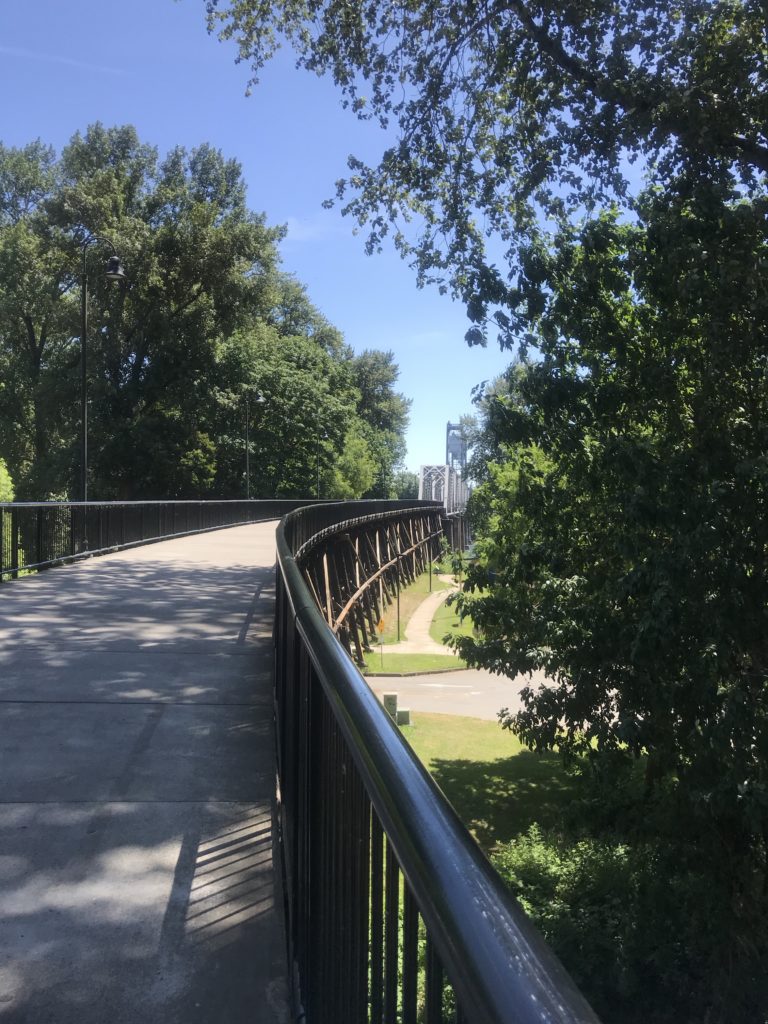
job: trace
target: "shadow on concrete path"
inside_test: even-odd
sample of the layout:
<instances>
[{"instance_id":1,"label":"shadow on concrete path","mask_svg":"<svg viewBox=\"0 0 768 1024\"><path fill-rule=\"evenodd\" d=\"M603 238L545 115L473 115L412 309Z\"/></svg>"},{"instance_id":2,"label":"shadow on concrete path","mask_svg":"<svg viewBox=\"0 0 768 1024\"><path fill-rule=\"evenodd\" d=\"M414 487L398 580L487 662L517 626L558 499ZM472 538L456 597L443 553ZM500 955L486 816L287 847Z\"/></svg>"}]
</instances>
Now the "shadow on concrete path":
<instances>
[{"instance_id":1,"label":"shadow on concrete path","mask_svg":"<svg viewBox=\"0 0 768 1024\"><path fill-rule=\"evenodd\" d=\"M98 1024L243 1021L276 1023L287 1020L281 897L272 858L274 783L270 642L274 580L274 523L242 527L117 553L2 585L0 593L0 1022Z\"/></svg>"}]
</instances>

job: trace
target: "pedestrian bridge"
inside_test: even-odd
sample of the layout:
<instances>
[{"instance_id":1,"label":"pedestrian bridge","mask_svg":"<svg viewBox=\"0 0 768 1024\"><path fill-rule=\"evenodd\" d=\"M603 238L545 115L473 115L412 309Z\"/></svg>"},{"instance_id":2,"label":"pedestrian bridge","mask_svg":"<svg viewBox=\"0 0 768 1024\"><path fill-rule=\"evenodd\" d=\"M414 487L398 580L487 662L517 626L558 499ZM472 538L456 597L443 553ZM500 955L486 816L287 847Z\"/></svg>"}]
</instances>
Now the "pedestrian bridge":
<instances>
[{"instance_id":1,"label":"pedestrian bridge","mask_svg":"<svg viewBox=\"0 0 768 1024\"><path fill-rule=\"evenodd\" d=\"M352 608L346 589L361 599L360 628L377 597L360 576L365 562L382 586L412 553L363 557L360 551L404 518L396 503L363 503L294 510L279 527L275 519L206 532L201 512L173 518L183 536L83 559L85 527L95 537L95 508L43 506L28 520L22 506L0 508L0 553L6 576L74 555L72 565L2 584L0 606L0 1020L28 1024L168 1024L186 1022L349 1024L411 1022L588 1022L596 1019L550 952L520 912L368 689L338 640ZM333 544L347 552L348 578L334 581ZM240 520L275 514L266 503L250 502ZM122 543L134 543L138 511L133 506L129 526L122 522ZM106 521L101 540L114 547L115 521ZM417 513L434 523L434 506ZM141 511L143 535L151 512Z\"/></svg>"}]
</instances>

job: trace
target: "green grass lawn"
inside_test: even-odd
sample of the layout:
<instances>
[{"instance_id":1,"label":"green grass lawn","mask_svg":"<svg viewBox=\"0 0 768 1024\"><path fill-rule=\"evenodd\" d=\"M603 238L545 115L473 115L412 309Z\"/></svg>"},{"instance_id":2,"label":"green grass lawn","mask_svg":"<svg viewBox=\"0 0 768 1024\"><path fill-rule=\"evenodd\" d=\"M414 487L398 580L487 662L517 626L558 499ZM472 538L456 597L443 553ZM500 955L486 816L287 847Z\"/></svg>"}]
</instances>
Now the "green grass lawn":
<instances>
[{"instance_id":1,"label":"green grass lawn","mask_svg":"<svg viewBox=\"0 0 768 1024\"><path fill-rule=\"evenodd\" d=\"M456 582L458 578L454 574L453 566L450 557L446 557L441 560L433 562L433 572L437 574L453 576Z\"/></svg>"},{"instance_id":2,"label":"green grass lawn","mask_svg":"<svg viewBox=\"0 0 768 1024\"><path fill-rule=\"evenodd\" d=\"M388 653L385 644L383 655L383 662L380 648L365 654L365 665L363 669L363 674L388 673L399 674L436 672L467 667L465 662L453 655Z\"/></svg>"},{"instance_id":3,"label":"green grass lawn","mask_svg":"<svg viewBox=\"0 0 768 1024\"><path fill-rule=\"evenodd\" d=\"M558 822L561 810L576 796L578 782L563 769L558 755L540 756L529 751L510 733L494 722L458 716L412 712L412 725L402 727L403 734L481 846L488 850L525 832L535 821L545 828Z\"/></svg>"},{"instance_id":4,"label":"green grass lawn","mask_svg":"<svg viewBox=\"0 0 768 1024\"><path fill-rule=\"evenodd\" d=\"M405 627L411 616L430 592L429 572L425 572L414 583L401 589L400 596L400 640L406 639ZM383 616L384 629L379 640L385 644L398 643L397 628L397 601L394 602L387 608ZM432 591L448 589L448 584L444 583L438 579L433 571L432 584Z\"/></svg>"},{"instance_id":5,"label":"green grass lawn","mask_svg":"<svg viewBox=\"0 0 768 1024\"><path fill-rule=\"evenodd\" d=\"M467 617L460 621L455 605L444 603L436 611L430 627L430 637L438 643L443 643L446 635L455 636L453 635L473 636L473 624L471 618Z\"/></svg>"}]
</instances>

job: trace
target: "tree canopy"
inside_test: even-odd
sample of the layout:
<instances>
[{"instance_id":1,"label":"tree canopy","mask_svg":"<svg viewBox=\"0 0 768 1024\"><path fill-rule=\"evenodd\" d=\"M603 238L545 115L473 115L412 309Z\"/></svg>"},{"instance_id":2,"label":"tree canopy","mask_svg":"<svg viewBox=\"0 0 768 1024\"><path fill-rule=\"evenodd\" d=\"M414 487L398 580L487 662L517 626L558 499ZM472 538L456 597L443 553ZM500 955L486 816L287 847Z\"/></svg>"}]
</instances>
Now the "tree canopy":
<instances>
[{"instance_id":1,"label":"tree canopy","mask_svg":"<svg viewBox=\"0 0 768 1024\"><path fill-rule=\"evenodd\" d=\"M366 445L374 464L373 478L365 489L364 496L385 498L393 496L395 470L402 464L406 451L404 438L411 402L395 389L399 373L392 351L365 350L352 360L352 370L359 395L357 411L360 420L359 435Z\"/></svg>"},{"instance_id":2,"label":"tree canopy","mask_svg":"<svg viewBox=\"0 0 768 1024\"><path fill-rule=\"evenodd\" d=\"M768 390L766 261L766 201L726 201L699 188L693 198L651 192L643 203L640 223L626 225L611 211L560 237L553 251L541 254L542 307L538 334L540 357L524 366L512 395L497 397L487 427L496 451L485 482L473 495L479 559L469 570L460 608L471 614L477 635L457 642L468 660L518 679L541 670L549 682L522 689L522 709L502 712L502 720L533 748L583 756L617 781L634 758L644 766L645 788L634 829L644 842L664 805L663 842L674 850L661 858L678 893L686 873L705 878L717 902L686 907L700 934L706 915L719 922L710 940L677 953L679 969L655 980L652 992L624 1006L624 1020L649 1019L665 1003L672 1019L701 1020L726 991L728 1007L717 1020L758 1021L768 997L757 966L766 950L764 883L768 873L768 668L765 658L768 598L766 503L768 499ZM711 965L737 946L727 973ZM681 988L680 977L697 977L697 985Z\"/></svg>"},{"instance_id":3,"label":"tree canopy","mask_svg":"<svg viewBox=\"0 0 768 1024\"><path fill-rule=\"evenodd\" d=\"M350 157L348 174L336 185L336 201L366 229L368 249L377 249L389 234L419 275L464 299L470 344L484 344L491 329L505 347L519 344L520 366L484 408L480 442L490 461L473 500L479 555L458 605L473 618L477 635L456 641L467 660L513 677L542 669L549 682L522 690L522 710L502 717L532 747L585 759L616 782L636 762L644 767L645 789L629 830L650 858L664 864L690 925L685 949L673 937L657 958L650 1003L614 989L609 1003L622 1019L761 1021L768 1003L763 965L768 947L768 664L766 660L768 365L768 12L764 0L639 0L364 4L328 0L262 5L250 0L208 0L209 24L234 40L256 73L283 40L294 47L300 67L332 76L355 115L379 121L387 142L376 166ZM693 878L706 878L718 909L693 897ZM630 819L624 806L608 828ZM595 831L597 816L578 823Z\"/></svg>"},{"instance_id":4,"label":"tree canopy","mask_svg":"<svg viewBox=\"0 0 768 1024\"><path fill-rule=\"evenodd\" d=\"M13 484L4 461L0 459L0 502L8 502L13 500L14 495Z\"/></svg>"},{"instance_id":5,"label":"tree canopy","mask_svg":"<svg viewBox=\"0 0 768 1024\"><path fill-rule=\"evenodd\" d=\"M482 343L487 318L492 311L503 343L526 328L526 300L516 276L536 277L526 255L527 245L549 225L563 223L615 201L632 203L632 162L651 168L657 181L688 173L735 181L747 193L757 187L768 168L768 59L765 4L759 0L611 0L599 3L540 1L536 3L457 0L443 5L380 2L352 6L343 0L259 4L252 0L207 0L209 27L238 42L240 59L250 62L256 74L284 40L294 48L299 66L334 78L346 104L361 118L376 119L391 140L375 167L350 156L349 175L336 184L344 209L368 229L368 248L377 248L389 232L424 280L436 280L463 298L473 323L467 340Z\"/></svg>"},{"instance_id":6,"label":"tree canopy","mask_svg":"<svg viewBox=\"0 0 768 1024\"><path fill-rule=\"evenodd\" d=\"M246 397L260 387L269 401L261 420L255 412L252 444L255 496L314 494L318 461L327 477L325 496L371 489L377 472L360 473L349 468L350 437L360 438L368 461L386 469L385 487L401 457L408 403L392 389L398 373L389 353L364 353L356 359L339 333L314 306L300 283L281 270L277 245L284 232L248 208L240 165L206 144L189 151L175 147L163 159L129 127L107 128L97 124L74 136L59 157L39 141L19 149L0 146L0 374L3 384L0 412L0 453L6 460L20 498L74 497L79 470L80 271L83 242L95 236L87 251L89 288L89 415L91 495L96 498L243 496ZM381 360L381 393L368 412L361 406L361 367ZM105 258L117 250L128 274L126 286L111 288L101 273ZM347 453L348 472L332 468ZM391 406L390 420L370 416Z\"/></svg>"}]
</instances>

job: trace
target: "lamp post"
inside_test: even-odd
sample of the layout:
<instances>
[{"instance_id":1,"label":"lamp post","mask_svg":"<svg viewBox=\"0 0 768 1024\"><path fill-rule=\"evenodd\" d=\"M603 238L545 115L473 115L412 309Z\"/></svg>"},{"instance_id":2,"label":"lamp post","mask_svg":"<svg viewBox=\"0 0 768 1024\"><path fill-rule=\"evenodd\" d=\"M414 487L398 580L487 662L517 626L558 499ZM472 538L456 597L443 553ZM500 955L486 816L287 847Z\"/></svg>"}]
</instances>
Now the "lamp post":
<instances>
[{"instance_id":1,"label":"lamp post","mask_svg":"<svg viewBox=\"0 0 768 1024\"><path fill-rule=\"evenodd\" d=\"M112 255L105 264L105 276L108 281L119 283L126 278L119 258L115 253L115 245L107 238L95 234L87 236L81 245L82 255L81 286L81 488L81 500L86 503L88 499L88 418L87 395L87 344L88 322L88 291L87 258L88 249L93 243L104 242L112 248Z\"/></svg>"},{"instance_id":2,"label":"lamp post","mask_svg":"<svg viewBox=\"0 0 768 1024\"><path fill-rule=\"evenodd\" d=\"M249 501L250 499L250 410L251 392L246 391L246 411L245 434L246 462L246 496ZM255 392L253 400L256 405L263 405L267 401L261 393Z\"/></svg>"}]
</instances>

